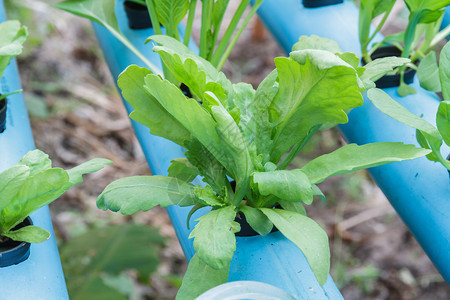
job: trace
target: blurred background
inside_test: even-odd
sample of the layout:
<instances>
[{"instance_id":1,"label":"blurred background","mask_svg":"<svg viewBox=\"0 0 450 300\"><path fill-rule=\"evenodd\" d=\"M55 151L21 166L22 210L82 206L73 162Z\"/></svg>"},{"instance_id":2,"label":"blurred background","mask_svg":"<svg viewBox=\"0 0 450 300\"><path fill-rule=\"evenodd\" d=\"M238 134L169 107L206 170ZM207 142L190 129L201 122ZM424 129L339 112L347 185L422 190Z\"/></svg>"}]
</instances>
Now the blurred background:
<instances>
[{"instance_id":1,"label":"blurred background","mask_svg":"<svg viewBox=\"0 0 450 300\"><path fill-rule=\"evenodd\" d=\"M18 60L25 98L30 114L36 147L49 154L56 167L70 168L96 156L114 160L114 165L100 172L86 176L84 183L72 188L50 207L71 299L173 299L181 282L187 263L165 210L160 208L126 217L97 209L95 199L107 184L114 180L125 176L150 174L143 154L131 128L129 120L89 22L52 8L53 0L4 0L10 19L18 19L28 27L30 34L23 53ZM326 202L317 201L307 208L308 215L318 221L328 232L332 253L332 277L346 299L449 299L450 289L383 195L364 170L349 174L332 177L319 186L328 198ZM223 70L233 82L244 81L257 86L274 67L273 58L285 55L258 19L254 18L243 34ZM294 160L292 167L301 167L307 159L331 151L346 143L335 128L317 133L303 153ZM143 249L130 253L124 253L115 248L120 241L134 238L136 232L146 232L146 238L142 241ZM384 34L392 33L406 25L404 9L400 4L396 8ZM129 265L124 257L133 255L146 266Z\"/></svg>"}]
</instances>

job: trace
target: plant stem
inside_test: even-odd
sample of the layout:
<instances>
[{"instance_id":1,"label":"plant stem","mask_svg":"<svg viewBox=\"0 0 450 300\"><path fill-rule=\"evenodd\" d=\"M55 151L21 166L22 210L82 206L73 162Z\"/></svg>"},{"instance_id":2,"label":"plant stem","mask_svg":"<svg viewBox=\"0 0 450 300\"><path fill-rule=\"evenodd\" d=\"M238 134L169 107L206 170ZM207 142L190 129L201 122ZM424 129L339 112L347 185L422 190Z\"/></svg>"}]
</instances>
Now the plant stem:
<instances>
[{"instance_id":1,"label":"plant stem","mask_svg":"<svg viewBox=\"0 0 450 300\"><path fill-rule=\"evenodd\" d=\"M137 49L127 38L112 28L105 24L104 26L120 41L142 61L151 71L157 75L162 75L163 73L158 67L153 64L138 50Z\"/></svg>"},{"instance_id":2,"label":"plant stem","mask_svg":"<svg viewBox=\"0 0 450 300\"><path fill-rule=\"evenodd\" d=\"M293 146L291 150L287 156L277 168L279 170L284 170L292 161L295 157L302 149L316 132L318 131L322 124L320 124L313 127L308 134L304 139Z\"/></svg>"},{"instance_id":3,"label":"plant stem","mask_svg":"<svg viewBox=\"0 0 450 300\"><path fill-rule=\"evenodd\" d=\"M201 28L200 43L199 56L203 58L206 58L208 47L207 35L208 31L210 28L211 21L210 14L210 8L211 4L215 4L210 0L203 0L202 7L202 13Z\"/></svg>"},{"instance_id":4,"label":"plant stem","mask_svg":"<svg viewBox=\"0 0 450 300\"><path fill-rule=\"evenodd\" d=\"M405 31L404 38L404 48L402 52L402 57L408 58L410 56L411 46L414 40L415 36L416 27L418 22L419 15L415 12L411 14L410 19L410 20Z\"/></svg>"},{"instance_id":5,"label":"plant stem","mask_svg":"<svg viewBox=\"0 0 450 300\"><path fill-rule=\"evenodd\" d=\"M225 51L222 55L216 67L219 70L221 70L237 41L245 28L248 24L250 20L256 12L259 7L262 3L263 0L258 0L260 1L255 2L250 12L246 17L241 25L241 26L233 38L231 42L227 47Z\"/></svg>"},{"instance_id":6,"label":"plant stem","mask_svg":"<svg viewBox=\"0 0 450 300\"><path fill-rule=\"evenodd\" d=\"M155 5L153 1L154 0L146 0L146 2L150 17L155 34L160 35L162 34L159 21L157 14Z\"/></svg>"},{"instance_id":7,"label":"plant stem","mask_svg":"<svg viewBox=\"0 0 450 300\"><path fill-rule=\"evenodd\" d=\"M197 0L191 0L189 8L188 20L187 21L184 39L184 45L188 47L189 43L191 36L192 28L195 16L195 12L196 8Z\"/></svg>"},{"instance_id":8,"label":"plant stem","mask_svg":"<svg viewBox=\"0 0 450 300\"><path fill-rule=\"evenodd\" d=\"M250 0L243 0L236 11L227 29L213 55L211 61L212 64L217 67L218 64L222 56L222 55L226 49L227 45L231 38L233 34L233 33L237 26L247 6L250 2Z\"/></svg>"}]
</instances>

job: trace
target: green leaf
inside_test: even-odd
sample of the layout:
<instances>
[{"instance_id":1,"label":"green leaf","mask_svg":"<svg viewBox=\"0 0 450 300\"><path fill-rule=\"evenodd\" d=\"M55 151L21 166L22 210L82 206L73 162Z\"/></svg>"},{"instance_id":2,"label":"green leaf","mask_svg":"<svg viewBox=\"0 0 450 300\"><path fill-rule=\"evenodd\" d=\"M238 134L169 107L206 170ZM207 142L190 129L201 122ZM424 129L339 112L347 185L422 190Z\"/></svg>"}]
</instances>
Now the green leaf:
<instances>
[{"instance_id":1,"label":"green leaf","mask_svg":"<svg viewBox=\"0 0 450 300\"><path fill-rule=\"evenodd\" d=\"M228 180L226 177L226 170L208 150L206 147L196 140L190 142L186 142L186 148L189 150L184 153L189 162L197 168L201 176L204 176L203 181L209 184L217 194L222 194L222 188L227 185Z\"/></svg>"},{"instance_id":2,"label":"green leaf","mask_svg":"<svg viewBox=\"0 0 450 300\"><path fill-rule=\"evenodd\" d=\"M294 44L292 48L292 51L302 50L309 49L324 50L328 51L332 53L341 53L342 50L336 41L332 40L332 39L320 37L316 35L306 36L304 35L299 38L299 41Z\"/></svg>"},{"instance_id":3,"label":"green leaf","mask_svg":"<svg viewBox=\"0 0 450 300\"><path fill-rule=\"evenodd\" d=\"M249 188L250 182L250 175L253 171L253 167L246 142L240 130L234 120L224 107L220 106L212 106L212 115L217 123L216 131L222 144L222 150L225 155L217 158L231 173L236 181L235 200L235 205L237 205L242 199Z\"/></svg>"},{"instance_id":4,"label":"green leaf","mask_svg":"<svg viewBox=\"0 0 450 300\"><path fill-rule=\"evenodd\" d=\"M97 199L97 207L103 210L109 209L116 212L120 210L123 215L130 215L140 210L147 211L158 205L162 207L167 207L172 205L189 206L195 204L194 185L175 178L157 175L155 176L137 176L122 178L110 183L99 196Z\"/></svg>"},{"instance_id":5,"label":"green leaf","mask_svg":"<svg viewBox=\"0 0 450 300\"><path fill-rule=\"evenodd\" d=\"M218 270L228 267L236 247L235 233L239 231L240 227L238 223L234 221L236 213L231 205L226 207L213 210L196 220L198 222L188 238L192 238L195 237L193 244L197 255L201 260L214 269Z\"/></svg>"},{"instance_id":6,"label":"green leaf","mask_svg":"<svg viewBox=\"0 0 450 300\"><path fill-rule=\"evenodd\" d=\"M356 54L349 52L345 52L343 53L336 53L337 56L350 65L354 68L357 69L361 68L359 67L358 67L360 63L360 60L358 56L356 56Z\"/></svg>"},{"instance_id":7,"label":"green leaf","mask_svg":"<svg viewBox=\"0 0 450 300\"><path fill-rule=\"evenodd\" d=\"M168 176L170 177L174 177L186 182L191 182L194 178L198 176L199 174L198 170L185 158L178 158L172 160L170 165L168 169Z\"/></svg>"},{"instance_id":8,"label":"green leaf","mask_svg":"<svg viewBox=\"0 0 450 300\"><path fill-rule=\"evenodd\" d=\"M327 234L315 221L301 214L290 211L276 209L260 208L261 211L268 217L284 236L293 242L296 246L300 248L307 259L312 270L320 285L322 285L326 282L328 274L330 270L330 253Z\"/></svg>"},{"instance_id":9,"label":"green leaf","mask_svg":"<svg viewBox=\"0 0 450 300\"><path fill-rule=\"evenodd\" d=\"M427 137L430 138L431 136L424 132L420 130L416 129L416 139L419 144L422 148L429 149L431 150L432 149L428 140ZM439 158L437 157L441 154L440 153L436 155L434 152L430 152L430 153L426 155L427 159L430 159L428 160L439 162Z\"/></svg>"},{"instance_id":10,"label":"green leaf","mask_svg":"<svg viewBox=\"0 0 450 300\"><path fill-rule=\"evenodd\" d=\"M2 231L5 232L13 228L20 223L29 215L36 210L54 201L65 191L61 188L68 182L69 178L65 170L58 168L53 168L41 172L27 178L21 189L1 212L0 217L0 226L2 226Z\"/></svg>"},{"instance_id":11,"label":"green leaf","mask_svg":"<svg viewBox=\"0 0 450 300\"><path fill-rule=\"evenodd\" d=\"M442 101L439 105L436 117L436 124L439 131L445 143L450 146L450 101Z\"/></svg>"},{"instance_id":12,"label":"green leaf","mask_svg":"<svg viewBox=\"0 0 450 300\"><path fill-rule=\"evenodd\" d=\"M442 92L444 100L446 100L450 101L450 42L446 42L448 43L442 48L440 55L439 69L439 73L442 90Z\"/></svg>"},{"instance_id":13,"label":"green leaf","mask_svg":"<svg viewBox=\"0 0 450 300\"><path fill-rule=\"evenodd\" d=\"M244 213L246 220L251 227L259 234L262 236L266 235L271 232L273 227L273 223L269 220L267 216L264 214L258 209L248 206L244 206L240 208L240 211Z\"/></svg>"},{"instance_id":14,"label":"green leaf","mask_svg":"<svg viewBox=\"0 0 450 300\"><path fill-rule=\"evenodd\" d=\"M151 36L147 41L154 41L158 43L158 46L153 47L153 50L159 54L165 65L175 77L179 81L188 86L192 94L200 100L206 103L205 93L209 91L215 95L223 105L226 105L225 99L232 98L231 83L224 74L218 71L206 60L197 55L184 45L178 41L170 37L164 36Z\"/></svg>"},{"instance_id":15,"label":"green leaf","mask_svg":"<svg viewBox=\"0 0 450 300\"><path fill-rule=\"evenodd\" d=\"M277 80L278 74L276 70L274 70L262 81L258 87L253 100L249 103L239 108L240 105L236 104L240 110L241 116L241 121L239 125L242 129L249 146L254 140L255 154L251 156L255 165L256 163L256 154L264 156L263 157L262 165L270 160L270 153L273 143L271 135L273 127L269 120L269 108L274 98L278 91L278 85Z\"/></svg>"},{"instance_id":16,"label":"green leaf","mask_svg":"<svg viewBox=\"0 0 450 300\"><path fill-rule=\"evenodd\" d=\"M8 65L11 59L18 55L22 52L23 45L28 35L27 27L21 26L20 21L12 20L0 23L0 28L1 35L0 36L0 78Z\"/></svg>"},{"instance_id":17,"label":"green leaf","mask_svg":"<svg viewBox=\"0 0 450 300\"><path fill-rule=\"evenodd\" d=\"M201 205L214 207L221 207L225 206L225 203L214 193L213 189L209 186L205 186L204 188L201 186L197 185L194 189L195 195L198 199L198 202L202 203L201 204Z\"/></svg>"},{"instance_id":18,"label":"green leaf","mask_svg":"<svg viewBox=\"0 0 450 300\"><path fill-rule=\"evenodd\" d=\"M430 10L432 11L440 9L448 5L450 5L450 0L405 0L405 2L408 8L411 12L422 10Z\"/></svg>"},{"instance_id":19,"label":"green leaf","mask_svg":"<svg viewBox=\"0 0 450 300\"><path fill-rule=\"evenodd\" d=\"M271 155L271 161L277 164L282 155L298 142L304 140L314 126L326 123L346 123L348 119L344 109L352 108L362 105L363 101L360 91L356 70L334 54L321 50L299 50L291 53L292 59L284 58L276 58L275 62L279 76L279 91L272 102L270 109L270 121L275 124L273 135L274 142Z\"/></svg>"},{"instance_id":20,"label":"green leaf","mask_svg":"<svg viewBox=\"0 0 450 300\"><path fill-rule=\"evenodd\" d=\"M181 286L176 297L176 300L191 300L196 298L206 291L219 285L227 282L229 274L229 263L221 269L217 270L212 268L205 263L199 258L198 254L195 254L190 261Z\"/></svg>"},{"instance_id":21,"label":"green leaf","mask_svg":"<svg viewBox=\"0 0 450 300\"><path fill-rule=\"evenodd\" d=\"M360 5L364 7L371 12L371 20L378 16L379 15L385 12L394 4L396 0L361 0Z\"/></svg>"},{"instance_id":22,"label":"green leaf","mask_svg":"<svg viewBox=\"0 0 450 300\"><path fill-rule=\"evenodd\" d=\"M18 241L22 241L30 243L40 243L45 241L49 239L50 237L50 233L46 230L42 228L35 226L30 225L30 226L23 227L17 230L6 232L8 233L3 233L4 236L8 237L13 240Z\"/></svg>"},{"instance_id":23,"label":"green leaf","mask_svg":"<svg viewBox=\"0 0 450 300\"><path fill-rule=\"evenodd\" d=\"M112 164L113 162L107 159L101 158L96 158L89 161L83 163L71 169L67 170L69 177L70 186L67 189L74 185L78 184L84 181L82 175L93 173L98 171L102 169L106 165Z\"/></svg>"},{"instance_id":24,"label":"green leaf","mask_svg":"<svg viewBox=\"0 0 450 300\"><path fill-rule=\"evenodd\" d=\"M33 176L40 172L47 170L52 168L52 163L47 154L38 149L37 149L30 151L24 155L18 163L18 164L23 165L24 165L30 168L30 176Z\"/></svg>"},{"instance_id":25,"label":"green leaf","mask_svg":"<svg viewBox=\"0 0 450 300\"><path fill-rule=\"evenodd\" d=\"M20 191L26 180L30 174L30 168L26 166L22 165L16 165L0 173L0 211L9 204L16 194Z\"/></svg>"},{"instance_id":26,"label":"green leaf","mask_svg":"<svg viewBox=\"0 0 450 300\"><path fill-rule=\"evenodd\" d=\"M294 212L300 214L304 216L307 216L306 211L302 203L303 202L294 202L283 200L279 200L278 202L283 209L285 210Z\"/></svg>"},{"instance_id":27,"label":"green leaf","mask_svg":"<svg viewBox=\"0 0 450 300\"><path fill-rule=\"evenodd\" d=\"M159 0L155 1L157 14L158 14L158 18L160 22L163 26L167 28L171 28L171 31L176 32L178 24L182 21L188 10L189 6L189 0Z\"/></svg>"},{"instance_id":28,"label":"green leaf","mask_svg":"<svg viewBox=\"0 0 450 300\"><path fill-rule=\"evenodd\" d=\"M367 93L368 97L377 108L385 114L398 121L404 124L409 126L423 131L441 140L441 136L435 127L423 119L411 113L404 107L394 100L386 93L380 89L370 89Z\"/></svg>"},{"instance_id":29,"label":"green leaf","mask_svg":"<svg viewBox=\"0 0 450 300\"><path fill-rule=\"evenodd\" d=\"M55 7L73 14L90 20L98 23L104 27L145 64L156 73L161 74L161 71L142 54L121 32L115 14L115 0L68 0L54 4Z\"/></svg>"},{"instance_id":30,"label":"green leaf","mask_svg":"<svg viewBox=\"0 0 450 300\"><path fill-rule=\"evenodd\" d=\"M436 52L432 51L426 55L422 60L419 65L417 73L418 78L422 87L430 91L437 92L441 91L441 86L439 76L439 71L437 62L436 57Z\"/></svg>"},{"instance_id":31,"label":"green leaf","mask_svg":"<svg viewBox=\"0 0 450 300\"><path fill-rule=\"evenodd\" d=\"M386 57L380 58L374 60L370 62L364 66L365 70L361 77L364 82L369 81L375 82L383 76L390 72L396 68L404 65L410 62L410 59L406 58L396 57Z\"/></svg>"},{"instance_id":32,"label":"green leaf","mask_svg":"<svg viewBox=\"0 0 450 300\"><path fill-rule=\"evenodd\" d=\"M417 148L413 145L406 145L402 143L392 142L381 142L379 143L372 143L360 146L354 144L350 144L340 148L329 154L323 155L309 162L301 169L308 177L312 183L316 184L331 176L348 173L357 170L379 166L392 162L408 160L424 156L431 151L420 148Z\"/></svg>"},{"instance_id":33,"label":"green leaf","mask_svg":"<svg viewBox=\"0 0 450 300\"><path fill-rule=\"evenodd\" d=\"M113 30L117 32L120 32L114 9L115 9L115 0L66 0L53 5L57 8L68 12L78 16L83 17L100 24L109 30Z\"/></svg>"},{"instance_id":34,"label":"green leaf","mask_svg":"<svg viewBox=\"0 0 450 300\"><path fill-rule=\"evenodd\" d=\"M300 170L278 170L271 172L257 172L253 173L253 180L258 186L258 190L263 196L272 195L285 200L295 202L303 201L307 204L311 204L313 199L313 193L310 181L304 172Z\"/></svg>"},{"instance_id":35,"label":"green leaf","mask_svg":"<svg viewBox=\"0 0 450 300\"><path fill-rule=\"evenodd\" d=\"M153 135L161 136L174 142L179 145L183 146L186 140L191 140L190 134L183 125L179 122L170 114L161 105L144 87L144 77L152 73L150 70L133 65L128 67L125 71L120 74L118 81L118 85L121 90L124 98L135 110L130 114L130 118L148 127Z\"/></svg>"},{"instance_id":36,"label":"green leaf","mask_svg":"<svg viewBox=\"0 0 450 300\"><path fill-rule=\"evenodd\" d=\"M68 286L68 291L71 299L79 300L90 299L94 296L97 299L129 299L121 296L119 292L112 288L103 280L106 274L110 276L118 275L125 271L136 270L140 280L148 281L151 274L156 271L160 262L159 253L164 243L164 239L159 235L157 229L147 226L127 224L111 225L101 228L91 229L79 236L75 237L64 244L60 250L61 258Z\"/></svg>"},{"instance_id":37,"label":"green leaf","mask_svg":"<svg viewBox=\"0 0 450 300\"><path fill-rule=\"evenodd\" d=\"M199 71L203 71L208 78L214 79L219 77L219 73L216 69L211 63L204 59L200 57L183 44L177 40L168 36L158 35L154 35L149 37L146 41L146 43L153 41L159 44L157 46L153 47L153 51L157 52L161 57L161 58L167 65L172 73L176 74L174 67L171 67L172 63L175 65L171 60L177 57L179 61L183 63L188 59L192 60L197 66Z\"/></svg>"}]
</instances>

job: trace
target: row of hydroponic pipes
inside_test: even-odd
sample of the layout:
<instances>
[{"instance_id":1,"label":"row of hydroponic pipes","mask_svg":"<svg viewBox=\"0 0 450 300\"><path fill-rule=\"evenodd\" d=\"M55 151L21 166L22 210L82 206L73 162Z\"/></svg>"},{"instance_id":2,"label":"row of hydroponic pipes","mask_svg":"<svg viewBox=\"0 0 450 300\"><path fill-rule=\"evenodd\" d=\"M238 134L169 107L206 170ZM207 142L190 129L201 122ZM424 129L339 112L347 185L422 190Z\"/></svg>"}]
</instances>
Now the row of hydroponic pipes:
<instances>
[{"instance_id":1,"label":"row of hydroponic pipes","mask_svg":"<svg viewBox=\"0 0 450 300\"><path fill-rule=\"evenodd\" d=\"M443 263L448 256L448 223L449 205L447 200L449 193L448 177L445 168L422 158L406 163L390 165L373 169L373 175L381 187L446 279L449 268ZM337 299L341 297L330 276L322 287L301 251L285 237L282 226L278 226L281 232L251 237L236 237L236 248L229 269L228 281L251 280L269 283L279 287L297 298ZM314 9L306 9L294 1L284 6L276 5L275 1L266 0L259 8L258 13L288 52L301 34L315 34L336 39L344 51L357 49L357 10L352 2ZM158 54L151 52L151 47L143 45L146 38L156 33L155 28L131 29L123 9L123 1L117 1L115 10L120 33L127 38L133 49L121 38L97 24L93 24L114 78L118 78L119 74L131 64L149 66L142 56L158 69L162 69ZM354 109L349 115L350 123L341 128L349 140L358 144L382 141L401 141L415 144L414 129L399 125L372 107L370 101L366 100L362 109ZM51 265L56 267L44 267L48 274L36 276L49 284L50 295L66 296L65 286L54 241L48 241L42 244L33 244L30 258L24 263L8 268L0 269L8 280L3 283L13 286L15 282L24 282L32 271L30 259L34 257L39 265L43 261L36 249L50 245L55 250ZM148 133L148 128L134 121L133 125L153 174L166 175L172 159L183 157L185 149L163 138ZM11 117L17 120L25 118L22 130L13 121L0 136L2 144L12 147L1 147L3 169L15 163L33 146L31 134L23 105L20 100L10 105ZM435 117L439 101L435 94L424 91L415 80L413 86L418 93L402 98L408 109L432 122ZM170 206L168 211L186 256L190 261L197 250L189 237L196 222L191 221L190 231L185 224L190 211L189 207ZM18 81L18 75L12 64L5 72L14 69L5 77L12 81ZM36 295L44 283L35 279L37 290L29 289L21 292ZM419 211L422 222L430 223L431 229L414 223ZM387 88L387 93L393 98L397 97L395 88ZM194 51L202 51L202 44L199 49L190 41L189 46ZM50 283L47 279L57 276L59 284ZM405 204L412 199L417 199L414 206ZM209 212L203 207L195 216ZM40 217L33 217L33 222L38 225ZM319 22L323 20L341 20L341 22ZM430 192L430 181L437 188ZM128 112L134 109L125 101ZM182 36L186 29L178 27ZM21 88L17 82L11 89ZM205 185L197 178L195 183ZM49 224L49 215L43 218ZM371 122L378 123L377 127L371 126ZM291 24L294 19L300 24ZM48 227L51 231L51 225L41 225ZM404 184L400 188L398 182ZM258 258L264 259L262 264ZM19 130L17 135L13 130Z\"/></svg>"}]
</instances>

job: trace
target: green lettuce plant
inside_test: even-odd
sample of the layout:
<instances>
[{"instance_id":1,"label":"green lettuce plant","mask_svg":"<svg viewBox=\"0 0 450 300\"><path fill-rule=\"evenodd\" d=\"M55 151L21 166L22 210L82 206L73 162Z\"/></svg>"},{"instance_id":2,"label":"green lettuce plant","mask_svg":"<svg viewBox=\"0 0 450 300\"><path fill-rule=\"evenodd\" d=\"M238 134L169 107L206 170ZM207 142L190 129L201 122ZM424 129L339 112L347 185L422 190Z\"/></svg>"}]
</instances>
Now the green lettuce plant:
<instances>
[{"instance_id":1,"label":"green lettuce plant","mask_svg":"<svg viewBox=\"0 0 450 300\"><path fill-rule=\"evenodd\" d=\"M26 26L21 26L20 22L13 20L9 20L11 21L6 21L0 24L0 79L2 76L4 71L8 65L11 60L22 52L23 45L28 35L28 32ZM7 93L0 94L0 101L7 98L7 96L21 92L23 90L18 90Z\"/></svg>"},{"instance_id":2,"label":"green lettuce plant","mask_svg":"<svg viewBox=\"0 0 450 300\"><path fill-rule=\"evenodd\" d=\"M64 170L60 168L53 168L48 155L39 150L34 150L29 152L14 166L0 173L0 242L10 239L17 241L22 241L32 243L39 243L45 241L50 237L50 233L44 229L33 225L26 226L16 230L13 230L16 226L24 221L31 213L55 200L71 187L83 181L82 175L95 172L103 168L104 165L113 163L110 160L98 158L91 160L69 170Z\"/></svg>"},{"instance_id":3,"label":"green lettuce plant","mask_svg":"<svg viewBox=\"0 0 450 300\"><path fill-rule=\"evenodd\" d=\"M201 0L201 23L199 49L199 55L212 63L218 70L222 68L238 39L263 0L256 0L248 14L244 17L245 10L252 0L245 0L241 1L233 16L221 38L219 35L225 13L227 11L230 0ZM171 36L188 46L192 36L192 28L197 4L197 0L132 0L134 2L147 6L155 34ZM58 8L98 23L107 29L142 60L154 73L159 74L163 73L129 42L127 38L120 31L114 10L115 0L65 0L54 5ZM187 16L186 29L182 41L179 34L178 25ZM164 69L164 77L175 83L169 71Z\"/></svg>"},{"instance_id":4,"label":"green lettuce plant","mask_svg":"<svg viewBox=\"0 0 450 300\"><path fill-rule=\"evenodd\" d=\"M150 128L151 133L168 139L186 148L185 157L173 160L166 176L136 176L119 179L108 185L97 199L97 206L104 210L119 211L126 216L141 210L146 211L156 206L167 207L172 205L193 206L191 213L202 207L211 207L210 211L201 217L191 233L196 253L190 262L176 299L193 299L206 290L227 281L231 259L236 248L235 233L240 232L240 226L235 220L243 215L254 230L261 235L269 234L274 226L303 251L319 283L324 284L330 269L330 256L327 234L316 222L307 217L304 205L312 204L314 196L325 197L316 185L328 177L353 171L426 155L431 151L400 143L376 143L359 146L355 144L347 145L333 152L314 159L299 169L285 170L288 165L307 143L313 134L324 124L347 123L347 110L363 105L362 92L375 86L372 82L394 67L404 64L408 60L391 58L373 62L365 67L358 67L359 59L353 54L340 52L336 44L316 37L302 38L288 58L280 57L275 59L276 69L265 78L255 91L251 85L244 83L233 84L209 62L195 54L177 40L166 36L153 36L148 39L158 44L152 49L159 54L167 67L178 81L189 87L193 98L186 97L177 86L146 69L131 65L120 76L118 82L124 97L134 108L131 118ZM205 186L190 184L196 176L202 176ZM235 188L230 184L230 179L235 181Z\"/></svg>"},{"instance_id":5,"label":"green lettuce plant","mask_svg":"<svg viewBox=\"0 0 450 300\"><path fill-rule=\"evenodd\" d=\"M368 98L373 102L376 107L386 114L400 122L416 129L416 138L421 147L433 150L427 156L428 160L439 162L450 171L450 163L441 152L441 147L443 143L450 147L450 42L448 42L441 51L440 58L439 68L432 72L435 76L430 76L430 78L438 81L430 83L438 87L438 91L442 91L443 100L439 104L436 116L436 126L434 126L423 119L411 113L405 108L391 98L384 92L378 89L374 89L368 92Z\"/></svg>"},{"instance_id":6,"label":"green lettuce plant","mask_svg":"<svg viewBox=\"0 0 450 300\"><path fill-rule=\"evenodd\" d=\"M401 52L401 57L410 58L412 63L409 67L416 69L415 63L420 59L424 60L419 64L424 64L422 68L426 68L428 64L433 62L433 55L435 60L435 53L430 50L450 33L450 25L439 31L446 5L450 5L450 0L404 0L409 12L409 20L406 29L401 32L387 36L380 42L371 44L376 35L383 27L396 1L394 0L361 0L359 8L359 37L362 56L366 62L372 61L371 54L381 46L392 45L397 47ZM405 96L416 92L413 88L404 83L403 76L406 67L404 66L396 70L400 75L400 85L398 89L399 96ZM378 27L371 31L371 23L375 17L383 15ZM427 55L431 55L431 58L424 59Z\"/></svg>"}]
</instances>

